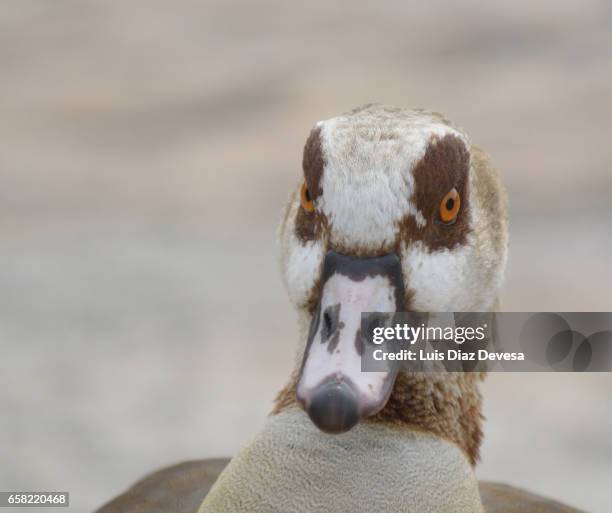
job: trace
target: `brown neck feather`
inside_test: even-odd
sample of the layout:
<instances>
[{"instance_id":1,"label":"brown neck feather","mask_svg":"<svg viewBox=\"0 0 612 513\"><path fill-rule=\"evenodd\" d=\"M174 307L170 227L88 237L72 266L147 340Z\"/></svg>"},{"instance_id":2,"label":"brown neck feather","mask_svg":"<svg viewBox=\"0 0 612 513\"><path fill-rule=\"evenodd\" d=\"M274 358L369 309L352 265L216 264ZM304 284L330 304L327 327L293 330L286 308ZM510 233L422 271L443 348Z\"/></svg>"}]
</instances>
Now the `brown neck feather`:
<instances>
[{"instance_id":1,"label":"brown neck feather","mask_svg":"<svg viewBox=\"0 0 612 513\"><path fill-rule=\"evenodd\" d=\"M478 460L482 434L481 396L478 387L478 382L484 378L485 373L446 373L442 374L424 373L399 373L390 398L383 409L369 420L378 422L419 429L429 432L453 442L461 448L473 466ZM289 382L277 395L272 413L273 415L297 404L295 391L297 382L297 376L294 372Z\"/></svg>"}]
</instances>

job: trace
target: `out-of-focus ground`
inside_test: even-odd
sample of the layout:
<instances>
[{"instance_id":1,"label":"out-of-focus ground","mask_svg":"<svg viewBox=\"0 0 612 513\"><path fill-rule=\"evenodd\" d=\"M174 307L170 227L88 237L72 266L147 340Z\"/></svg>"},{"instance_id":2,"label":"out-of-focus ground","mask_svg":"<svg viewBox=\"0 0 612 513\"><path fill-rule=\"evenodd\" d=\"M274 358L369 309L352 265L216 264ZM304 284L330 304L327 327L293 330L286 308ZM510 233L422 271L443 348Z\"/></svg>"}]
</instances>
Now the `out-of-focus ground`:
<instances>
[{"instance_id":1,"label":"out-of-focus ground","mask_svg":"<svg viewBox=\"0 0 612 513\"><path fill-rule=\"evenodd\" d=\"M275 393L290 370L296 339L293 316L277 274L274 232L287 191L299 180L302 145L313 122L370 101L431 108L444 112L489 151L503 174L512 204L511 253L504 302L506 310L611 310L612 201L612 4L606 0L485 2L265 2L10 0L0 4L0 490L70 490L73 512L90 511L151 469L183 459L232 454L261 427ZM530 488L596 513L608 513L612 497L612 375L497 375L485 382L486 437L478 475Z\"/></svg>"}]
</instances>

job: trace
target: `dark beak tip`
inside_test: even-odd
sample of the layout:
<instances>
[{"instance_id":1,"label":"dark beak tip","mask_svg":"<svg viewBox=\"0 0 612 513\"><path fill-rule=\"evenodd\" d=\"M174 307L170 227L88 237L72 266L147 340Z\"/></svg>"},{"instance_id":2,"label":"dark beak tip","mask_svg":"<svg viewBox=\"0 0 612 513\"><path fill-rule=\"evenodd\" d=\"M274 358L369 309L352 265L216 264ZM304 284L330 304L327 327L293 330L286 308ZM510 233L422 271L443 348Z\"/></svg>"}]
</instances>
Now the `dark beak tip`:
<instances>
[{"instance_id":1,"label":"dark beak tip","mask_svg":"<svg viewBox=\"0 0 612 513\"><path fill-rule=\"evenodd\" d=\"M307 412L313 423L322 431L331 434L338 434L346 432L353 428L360 421L360 413L357 398L351 387L345 383L328 382L320 386L308 405Z\"/></svg>"}]
</instances>

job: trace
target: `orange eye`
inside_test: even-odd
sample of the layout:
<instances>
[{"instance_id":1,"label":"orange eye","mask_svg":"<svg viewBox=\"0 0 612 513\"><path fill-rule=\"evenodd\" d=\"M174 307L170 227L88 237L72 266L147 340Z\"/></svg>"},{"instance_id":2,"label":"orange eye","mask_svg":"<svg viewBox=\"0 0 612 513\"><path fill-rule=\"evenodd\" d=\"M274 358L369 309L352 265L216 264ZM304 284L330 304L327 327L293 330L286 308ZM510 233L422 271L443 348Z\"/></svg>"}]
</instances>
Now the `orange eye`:
<instances>
[{"instance_id":1,"label":"orange eye","mask_svg":"<svg viewBox=\"0 0 612 513\"><path fill-rule=\"evenodd\" d=\"M440 204L439 211L440 217L443 222L448 224L453 223L456 219L460 209L461 200L459 194L455 188L453 188L444 196Z\"/></svg>"},{"instance_id":2,"label":"orange eye","mask_svg":"<svg viewBox=\"0 0 612 513\"><path fill-rule=\"evenodd\" d=\"M310 213L314 212L314 203L310 195L306 182L304 182L301 187L300 195L301 205L304 210Z\"/></svg>"}]
</instances>

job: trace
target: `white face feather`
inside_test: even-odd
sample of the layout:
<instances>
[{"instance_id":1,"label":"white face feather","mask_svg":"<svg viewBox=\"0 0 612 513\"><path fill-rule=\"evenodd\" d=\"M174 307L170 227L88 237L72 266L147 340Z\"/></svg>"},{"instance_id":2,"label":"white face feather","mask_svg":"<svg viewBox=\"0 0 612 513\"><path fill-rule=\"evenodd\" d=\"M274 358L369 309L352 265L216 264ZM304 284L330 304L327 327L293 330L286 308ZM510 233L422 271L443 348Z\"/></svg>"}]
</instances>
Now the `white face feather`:
<instances>
[{"instance_id":1,"label":"white face feather","mask_svg":"<svg viewBox=\"0 0 612 513\"><path fill-rule=\"evenodd\" d=\"M315 241L302 241L295 233L296 219L300 206L299 194L294 196L281 229L281 266L290 298L298 308L304 308L312 298L319 282L323 259L328 248L336 248L345 253L364 254L399 250L406 289L412 294L409 309L424 311L477 311L490 309L495 301L503 272L506 257L491 246L490 234L473 228L482 226L472 218L485 212L475 191L470 194L472 232L462 244L455 247L432 250L422 243L400 240L400 221L410 216L418 228L423 228L430 222L418 208L413 198L415 188L414 167L423 157L432 139L450 134L456 136L470 149L468 138L437 115L425 112L369 107L359 112L318 123L325 162L320 184L322 193L316 200L316 209L327 218L327 225ZM470 181L475 172L470 168Z\"/></svg>"},{"instance_id":2,"label":"white face feather","mask_svg":"<svg viewBox=\"0 0 612 513\"><path fill-rule=\"evenodd\" d=\"M325 245L323 241L319 240L302 243L292 234L291 241L295 248L288 256L285 271L285 279L290 298L294 304L302 304L306 302L309 297L321 267L325 253Z\"/></svg>"},{"instance_id":3,"label":"white face feather","mask_svg":"<svg viewBox=\"0 0 612 513\"><path fill-rule=\"evenodd\" d=\"M483 291L480 287L484 285L479 278L478 270L474 268L478 260L473 246L469 245L450 250L446 249L430 253L421 242L409 245L402 244L401 258L404 274L409 276L408 282L413 293L412 300L412 309L416 311L435 312L453 312L457 311L468 312L476 312L489 310L494 299L488 290Z\"/></svg>"}]
</instances>

